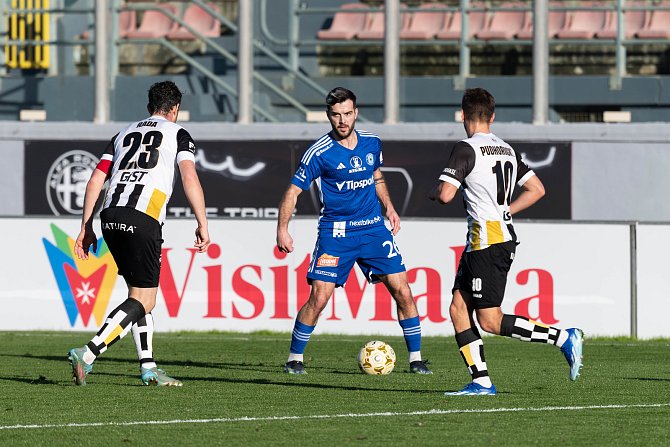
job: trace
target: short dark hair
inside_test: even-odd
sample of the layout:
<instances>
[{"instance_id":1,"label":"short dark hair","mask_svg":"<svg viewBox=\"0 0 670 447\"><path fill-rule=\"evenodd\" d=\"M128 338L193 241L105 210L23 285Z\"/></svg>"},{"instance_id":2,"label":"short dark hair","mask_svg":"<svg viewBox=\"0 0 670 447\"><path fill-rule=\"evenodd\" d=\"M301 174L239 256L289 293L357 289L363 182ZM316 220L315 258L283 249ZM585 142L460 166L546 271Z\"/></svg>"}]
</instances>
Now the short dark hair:
<instances>
[{"instance_id":1,"label":"short dark hair","mask_svg":"<svg viewBox=\"0 0 670 447\"><path fill-rule=\"evenodd\" d=\"M148 101L147 108L149 113L153 114L157 113L166 114L175 106L181 103L182 97L182 93L173 81L163 81L153 84L148 91Z\"/></svg>"},{"instance_id":2,"label":"short dark hair","mask_svg":"<svg viewBox=\"0 0 670 447\"><path fill-rule=\"evenodd\" d=\"M333 105L341 103L347 100L351 100L355 109L356 105L356 95L351 91L343 87L336 87L329 92L326 97L326 105L329 110Z\"/></svg>"},{"instance_id":3,"label":"short dark hair","mask_svg":"<svg viewBox=\"0 0 670 447\"><path fill-rule=\"evenodd\" d=\"M465 89L461 104L465 119L471 121L489 122L495 111L495 99L488 91L482 88Z\"/></svg>"}]
</instances>

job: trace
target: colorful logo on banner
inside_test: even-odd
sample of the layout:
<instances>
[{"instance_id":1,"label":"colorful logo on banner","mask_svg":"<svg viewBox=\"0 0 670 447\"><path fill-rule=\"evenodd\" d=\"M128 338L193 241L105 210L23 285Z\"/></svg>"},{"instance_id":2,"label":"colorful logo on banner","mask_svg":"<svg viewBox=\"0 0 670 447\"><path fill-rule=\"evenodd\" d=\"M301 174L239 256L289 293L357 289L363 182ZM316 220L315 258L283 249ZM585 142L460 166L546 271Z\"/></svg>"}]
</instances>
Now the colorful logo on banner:
<instances>
[{"instance_id":1,"label":"colorful logo on banner","mask_svg":"<svg viewBox=\"0 0 670 447\"><path fill-rule=\"evenodd\" d=\"M53 243L46 238L42 238L71 326L74 326L79 314L85 327L87 327L92 314L98 326L102 324L117 276L117 268L112 256L106 244L101 237L98 241L98 249L97 253L90 252L88 260L79 260L74 253L74 239L68 235L55 224L51 224L51 229L56 243Z\"/></svg>"}]
</instances>

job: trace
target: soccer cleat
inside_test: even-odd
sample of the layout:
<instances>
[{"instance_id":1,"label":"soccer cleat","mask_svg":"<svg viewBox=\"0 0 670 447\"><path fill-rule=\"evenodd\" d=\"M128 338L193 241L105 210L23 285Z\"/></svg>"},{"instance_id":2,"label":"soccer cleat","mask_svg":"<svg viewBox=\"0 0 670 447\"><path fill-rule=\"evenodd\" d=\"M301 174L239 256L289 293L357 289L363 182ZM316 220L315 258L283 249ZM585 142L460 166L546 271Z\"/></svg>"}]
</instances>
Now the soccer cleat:
<instances>
[{"instance_id":1,"label":"soccer cleat","mask_svg":"<svg viewBox=\"0 0 670 447\"><path fill-rule=\"evenodd\" d=\"M68 355L68 359L72 367L73 382L77 385L82 386L86 385L86 375L91 372L92 368L92 364L88 364L83 360L83 356L86 351L85 346L81 348L74 348L69 351Z\"/></svg>"},{"instance_id":2,"label":"soccer cleat","mask_svg":"<svg viewBox=\"0 0 670 447\"><path fill-rule=\"evenodd\" d=\"M570 380L575 381L579 377L582 366L582 356L583 334L583 330L576 328L565 329L568 334L568 338L561 348L561 350L565 357L569 365L570 369L569 374Z\"/></svg>"},{"instance_id":3,"label":"soccer cleat","mask_svg":"<svg viewBox=\"0 0 670 447\"><path fill-rule=\"evenodd\" d=\"M419 361L414 361L410 363L410 373L423 374L433 374L431 370L427 367L428 361L427 361L417 360Z\"/></svg>"},{"instance_id":4,"label":"soccer cleat","mask_svg":"<svg viewBox=\"0 0 670 447\"><path fill-rule=\"evenodd\" d=\"M290 374L306 374L306 371L305 371L303 362L295 360L286 363L284 368L284 372Z\"/></svg>"},{"instance_id":5,"label":"soccer cleat","mask_svg":"<svg viewBox=\"0 0 670 447\"><path fill-rule=\"evenodd\" d=\"M162 370L155 367L153 368L147 368L141 367L141 379L144 385L169 386L175 386L180 387L184 384L180 380L170 377Z\"/></svg>"},{"instance_id":6,"label":"soccer cleat","mask_svg":"<svg viewBox=\"0 0 670 447\"><path fill-rule=\"evenodd\" d=\"M447 396L476 395L497 395L497 390L493 384L488 388L476 383L472 382L464 387L462 390L453 392L445 392L444 394Z\"/></svg>"}]
</instances>

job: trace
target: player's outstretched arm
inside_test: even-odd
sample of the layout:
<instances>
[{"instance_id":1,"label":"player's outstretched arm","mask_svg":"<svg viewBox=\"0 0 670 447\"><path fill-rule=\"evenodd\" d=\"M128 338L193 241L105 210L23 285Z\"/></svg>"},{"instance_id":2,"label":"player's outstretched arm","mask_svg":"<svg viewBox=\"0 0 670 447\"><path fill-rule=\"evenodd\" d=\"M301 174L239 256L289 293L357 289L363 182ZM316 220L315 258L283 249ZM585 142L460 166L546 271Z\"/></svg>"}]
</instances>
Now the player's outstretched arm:
<instances>
[{"instance_id":1,"label":"player's outstretched arm","mask_svg":"<svg viewBox=\"0 0 670 447\"><path fill-rule=\"evenodd\" d=\"M400 229L400 218L395 209L389 194L385 181L385 179L380 169L374 170L374 179L377 196L385 210L385 215L389 221L393 235L397 234Z\"/></svg>"},{"instance_id":2,"label":"player's outstretched arm","mask_svg":"<svg viewBox=\"0 0 670 447\"><path fill-rule=\"evenodd\" d=\"M201 186L197 173L194 162L190 160L182 160L179 164L181 179L185 194L190 205L195 215L197 223L197 227L195 231L195 240L194 247L197 248L199 253L205 252L211 243L208 231L208 222L206 216L204 193Z\"/></svg>"},{"instance_id":3,"label":"player's outstretched arm","mask_svg":"<svg viewBox=\"0 0 670 447\"><path fill-rule=\"evenodd\" d=\"M276 241L278 249L282 252L287 253L291 253L293 250L293 240L288 230L288 224L293 213L294 212L298 197L303 190L294 184L290 184L283 196L279 205Z\"/></svg>"},{"instance_id":4,"label":"player's outstretched arm","mask_svg":"<svg viewBox=\"0 0 670 447\"><path fill-rule=\"evenodd\" d=\"M533 205L545 195L545 190L544 186L537 175L534 175L527 179L525 183L522 185L523 191L510 205L510 213L513 215Z\"/></svg>"},{"instance_id":5,"label":"player's outstretched arm","mask_svg":"<svg viewBox=\"0 0 670 447\"><path fill-rule=\"evenodd\" d=\"M93 248L93 252L97 252L97 237L93 228L93 217L95 205L106 180L106 173L96 168L91 175L86 187L84 202L81 230L76 240L74 249L75 253L79 259L87 260L91 245Z\"/></svg>"}]
</instances>

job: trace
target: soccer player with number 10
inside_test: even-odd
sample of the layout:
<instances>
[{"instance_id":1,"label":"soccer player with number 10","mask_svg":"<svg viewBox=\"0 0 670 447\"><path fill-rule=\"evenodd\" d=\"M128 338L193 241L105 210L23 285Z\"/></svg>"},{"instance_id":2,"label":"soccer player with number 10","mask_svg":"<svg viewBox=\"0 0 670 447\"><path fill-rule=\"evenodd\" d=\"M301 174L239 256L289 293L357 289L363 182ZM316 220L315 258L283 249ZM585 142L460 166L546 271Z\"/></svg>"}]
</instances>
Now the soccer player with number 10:
<instances>
[{"instance_id":1,"label":"soccer player with number 10","mask_svg":"<svg viewBox=\"0 0 670 447\"><path fill-rule=\"evenodd\" d=\"M428 197L443 204L450 202L461 188L468 217L468 230L466 248L461 257L454 284L450 313L459 349L473 381L460 391L444 393L448 395L495 395L497 391L489 376L482 339L472 317L475 313L480 326L484 331L525 341L550 344L560 348L570 367L569 378L574 381L579 376L582 363L582 331L576 328L562 329L546 326L523 316L503 314L501 309L508 272L513 262L518 241L512 223L512 216L536 203L545 193L543 184L512 147L489 130L494 119L495 100L489 92L481 88L473 88L465 91L462 101L462 118L468 138L456 143L436 186ZM515 183L524 190L512 201Z\"/></svg>"}]
</instances>

